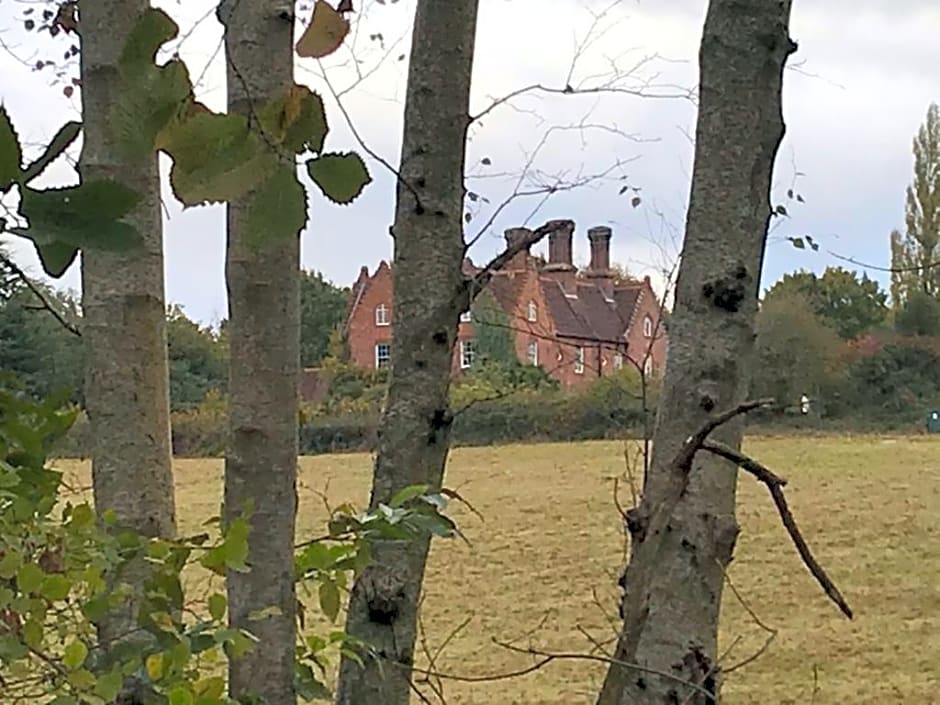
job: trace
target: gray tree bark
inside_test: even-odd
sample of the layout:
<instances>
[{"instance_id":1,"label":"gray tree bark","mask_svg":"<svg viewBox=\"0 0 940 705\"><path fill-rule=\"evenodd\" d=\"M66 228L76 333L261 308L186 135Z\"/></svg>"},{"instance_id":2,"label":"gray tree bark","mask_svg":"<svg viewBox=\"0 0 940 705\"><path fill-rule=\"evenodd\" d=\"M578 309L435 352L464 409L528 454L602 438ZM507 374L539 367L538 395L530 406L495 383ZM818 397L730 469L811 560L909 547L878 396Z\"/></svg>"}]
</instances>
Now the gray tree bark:
<instances>
[{"instance_id":1,"label":"gray tree bark","mask_svg":"<svg viewBox=\"0 0 940 705\"><path fill-rule=\"evenodd\" d=\"M81 69L84 133L79 168L82 180L111 179L128 186L143 197L127 219L143 238L143 248L124 253L85 249L82 253L82 332L87 351L84 392L93 441L92 466L94 500L98 511L114 510L123 526L150 537L175 534L175 505L171 457L159 173L156 153L141 161L123 158L110 131L108 115L119 89L118 64L126 37L150 4L145 0L98 0L83 6L81 20ZM100 624L102 642L115 645L115 636L129 634L137 623L134 600ZM144 573L133 568L123 578L139 586Z\"/></svg>"},{"instance_id":2,"label":"gray tree bark","mask_svg":"<svg viewBox=\"0 0 940 705\"><path fill-rule=\"evenodd\" d=\"M599 697L598 705L704 705L718 702L721 675L716 660L718 622L724 570L731 558L738 531L735 515L736 467L703 452L695 457L688 474L676 460L685 442L715 412L736 406L746 397L754 343L757 294L771 209L769 197L774 160L784 133L781 105L782 73L787 58L796 48L788 33L791 0L710 0L700 47L700 98L692 185L674 312L670 320L668 361L653 443L652 462L640 507L630 513L631 555L624 577L624 624L614 657L650 671L611 665ZM733 448L741 447L742 424L735 420L716 431L714 437Z\"/></svg>"},{"instance_id":3,"label":"gray tree bark","mask_svg":"<svg viewBox=\"0 0 940 705\"><path fill-rule=\"evenodd\" d=\"M464 160L478 0L418 0L411 49L397 205L393 233L395 241L392 364L388 395L381 424L371 499L372 506L388 501L397 490L418 483L441 487L452 422L448 402L452 353L460 314L468 302L462 264L465 249L463 240ZM350 600L346 632L374 647L375 657L367 656L363 667L349 658L342 659L336 699L340 705L405 705L409 702L419 596L431 539L425 538L408 545L389 544L376 546L372 563L355 583Z\"/></svg>"},{"instance_id":4,"label":"gray tree bark","mask_svg":"<svg viewBox=\"0 0 940 705\"><path fill-rule=\"evenodd\" d=\"M226 270L230 324L229 443L225 464L224 517L229 521L241 514L247 500L254 504L248 541L250 573L229 572L227 583L230 626L248 630L260 640L248 654L230 662L229 686L232 697L259 696L269 705L295 705L294 672L296 637L296 599L293 553L297 501L296 490L300 307L299 300L299 236L273 238L258 248L248 244L247 213L251 195L228 203L227 218L228 232ZM280 0L224 0L218 12L226 31L229 112L248 116L251 124L258 124L254 112L293 83L293 15ZM253 621L251 613L273 606L281 613ZM293 154L280 157L293 166Z\"/></svg>"}]
</instances>

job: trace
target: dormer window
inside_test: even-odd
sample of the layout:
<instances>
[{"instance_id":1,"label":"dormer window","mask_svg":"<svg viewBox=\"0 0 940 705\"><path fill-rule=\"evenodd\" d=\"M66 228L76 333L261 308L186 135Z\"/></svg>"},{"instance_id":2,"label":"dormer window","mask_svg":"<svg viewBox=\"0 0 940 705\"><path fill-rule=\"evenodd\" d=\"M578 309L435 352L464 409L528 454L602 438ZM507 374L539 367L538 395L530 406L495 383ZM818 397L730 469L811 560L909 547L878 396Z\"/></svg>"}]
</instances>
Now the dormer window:
<instances>
[{"instance_id":1,"label":"dormer window","mask_svg":"<svg viewBox=\"0 0 940 705\"><path fill-rule=\"evenodd\" d=\"M645 338L653 338L653 322L651 317L646 316L643 321L643 334Z\"/></svg>"},{"instance_id":2,"label":"dormer window","mask_svg":"<svg viewBox=\"0 0 940 705\"><path fill-rule=\"evenodd\" d=\"M467 323L472 321L472 314L469 310L460 314L460 322Z\"/></svg>"},{"instance_id":3,"label":"dormer window","mask_svg":"<svg viewBox=\"0 0 940 705\"><path fill-rule=\"evenodd\" d=\"M527 312L527 320L530 322L536 322L538 318L538 311L537 306L535 302L530 300L528 303Z\"/></svg>"},{"instance_id":4,"label":"dormer window","mask_svg":"<svg viewBox=\"0 0 940 705\"><path fill-rule=\"evenodd\" d=\"M375 326L390 326L390 318L388 306L383 303L378 305L375 309Z\"/></svg>"}]
</instances>

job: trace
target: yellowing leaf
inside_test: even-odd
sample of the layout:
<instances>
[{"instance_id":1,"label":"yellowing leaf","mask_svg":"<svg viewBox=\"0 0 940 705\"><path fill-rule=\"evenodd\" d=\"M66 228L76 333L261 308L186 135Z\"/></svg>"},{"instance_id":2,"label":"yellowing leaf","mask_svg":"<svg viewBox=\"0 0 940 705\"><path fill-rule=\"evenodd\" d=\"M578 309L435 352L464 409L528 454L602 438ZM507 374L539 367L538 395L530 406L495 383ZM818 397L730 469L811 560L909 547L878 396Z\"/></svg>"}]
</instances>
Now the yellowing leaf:
<instances>
[{"instance_id":1,"label":"yellowing leaf","mask_svg":"<svg viewBox=\"0 0 940 705\"><path fill-rule=\"evenodd\" d=\"M337 50L349 32L350 26L348 20L328 3L324 0L316 0L311 20L296 45L297 54L304 58L322 58L331 54Z\"/></svg>"},{"instance_id":2,"label":"yellowing leaf","mask_svg":"<svg viewBox=\"0 0 940 705\"><path fill-rule=\"evenodd\" d=\"M294 153L299 153L307 149L317 153L322 150L328 127L322 98L304 86L292 84L285 92L272 99L260 112L260 122L265 138L282 146Z\"/></svg>"},{"instance_id":3,"label":"yellowing leaf","mask_svg":"<svg viewBox=\"0 0 940 705\"><path fill-rule=\"evenodd\" d=\"M276 156L268 145L262 143L255 132L249 128L244 117L232 114L217 114L209 112L198 112L182 120L173 123L158 136L157 145L175 159L170 178L175 195L186 207L208 202L224 202L240 197L261 183L276 168Z\"/></svg>"},{"instance_id":4,"label":"yellowing leaf","mask_svg":"<svg viewBox=\"0 0 940 705\"><path fill-rule=\"evenodd\" d=\"M152 681L157 681L163 676L163 655L159 653L147 656L145 664L146 670L148 675Z\"/></svg>"}]
</instances>

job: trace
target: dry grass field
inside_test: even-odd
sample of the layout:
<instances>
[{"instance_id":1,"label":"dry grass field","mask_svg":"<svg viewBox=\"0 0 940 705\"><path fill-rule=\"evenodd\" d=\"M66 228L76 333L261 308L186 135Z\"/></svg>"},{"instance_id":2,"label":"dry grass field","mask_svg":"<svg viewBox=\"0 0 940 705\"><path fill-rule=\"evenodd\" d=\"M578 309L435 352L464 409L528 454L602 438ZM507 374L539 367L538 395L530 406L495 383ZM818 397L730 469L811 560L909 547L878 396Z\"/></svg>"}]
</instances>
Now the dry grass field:
<instances>
[{"instance_id":1,"label":"dry grass field","mask_svg":"<svg viewBox=\"0 0 940 705\"><path fill-rule=\"evenodd\" d=\"M764 488L742 476L739 509L742 532L729 578L762 622L778 633L762 656L727 675L726 705L840 704L923 705L940 700L940 442L925 439L835 438L752 439L746 449L789 479L790 504L809 542L857 612L856 620L847 622L827 600L801 564L778 519ZM507 651L493 643L493 638L550 651L589 653L593 644L613 636L608 618L591 596L595 588L608 613L614 609L614 582L623 546L609 478L624 471L622 443L592 442L456 450L451 459L447 485L458 489L483 514L483 522L461 506L452 511L473 545L439 540L432 553L424 605L425 639L432 653L468 617L471 623L450 640L435 663L438 670L460 676L496 675L531 664L532 657ZM558 660L523 678L486 683L444 682L449 705L566 705L592 703L603 666L587 660ZM371 459L363 454L307 458L301 462L301 536L321 533L325 512L318 492L326 488L331 501L367 502ZM196 530L202 518L218 512L222 462L181 460L176 465L178 501L183 529ZM726 667L742 662L761 648L768 634L726 589L722 638Z\"/></svg>"}]
</instances>

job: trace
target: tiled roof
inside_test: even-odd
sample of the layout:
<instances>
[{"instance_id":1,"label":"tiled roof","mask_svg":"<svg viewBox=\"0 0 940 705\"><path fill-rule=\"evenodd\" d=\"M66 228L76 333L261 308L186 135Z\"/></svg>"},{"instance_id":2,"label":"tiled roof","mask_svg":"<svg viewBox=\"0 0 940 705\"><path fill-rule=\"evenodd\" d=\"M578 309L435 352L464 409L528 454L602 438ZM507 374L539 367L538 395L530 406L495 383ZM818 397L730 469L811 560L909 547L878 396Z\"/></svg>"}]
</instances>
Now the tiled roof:
<instances>
[{"instance_id":1,"label":"tiled roof","mask_svg":"<svg viewBox=\"0 0 940 705\"><path fill-rule=\"evenodd\" d=\"M555 334L561 337L613 342L620 342L628 328L638 298L641 285L633 285L616 290L613 301L608 299L601 288L592 283L577 282L576 292L566 294L560 283L549 278L542 278L541 282L550 314L555 324Z\"/></svg>"}]
</instances>

